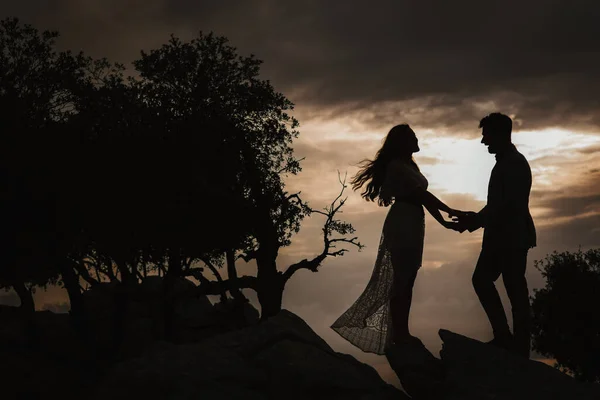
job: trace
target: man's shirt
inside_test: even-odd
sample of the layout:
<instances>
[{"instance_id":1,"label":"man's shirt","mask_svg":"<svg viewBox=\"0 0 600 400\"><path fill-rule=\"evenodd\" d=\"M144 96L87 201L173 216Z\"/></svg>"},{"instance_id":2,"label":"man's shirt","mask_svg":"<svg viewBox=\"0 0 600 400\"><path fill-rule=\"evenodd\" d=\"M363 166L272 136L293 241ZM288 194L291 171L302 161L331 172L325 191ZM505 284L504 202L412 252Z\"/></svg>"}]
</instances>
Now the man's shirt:
<instances>
[{"instance_id":1,"label":"man's shirt","mask_svg":"<svg viewBox=\"0 0 600 400\"><path fill-rule=\"evenodd\" d=\"M484 230L482 246L488 248L524 248L528 249L536 246L536 232L533 220L529 211L529 198L532 182L532 176L529 164L524 156L511 144L510 148L504 152L496 155L496 163L492 171L488 188L487 205L477 214L478 223Z\"/></svg>"}]
</instances>

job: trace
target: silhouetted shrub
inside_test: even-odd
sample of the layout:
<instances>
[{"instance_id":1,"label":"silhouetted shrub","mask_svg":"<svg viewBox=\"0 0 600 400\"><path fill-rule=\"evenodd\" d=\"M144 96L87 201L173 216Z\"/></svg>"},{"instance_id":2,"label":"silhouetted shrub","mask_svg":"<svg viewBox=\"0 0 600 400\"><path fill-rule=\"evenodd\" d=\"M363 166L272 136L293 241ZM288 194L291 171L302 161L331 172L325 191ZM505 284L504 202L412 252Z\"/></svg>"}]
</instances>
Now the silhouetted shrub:
<instances>
[{"instance_id":1,"label":"silhouetted shrub","mask_svg":"<svg viewBox=\"0 0 600 400\"><path fill-rule=\"evenodd\" d=\"M535 291L532 300L533 322L533 348L542 354L556 359L557 367L572 374L578 380L596 382L600 380L600 313L598 309L600 302L600 248L586 251L554 253L535 263L536 267L547 280L546 287Z\"/></svg>"}]
</instances>

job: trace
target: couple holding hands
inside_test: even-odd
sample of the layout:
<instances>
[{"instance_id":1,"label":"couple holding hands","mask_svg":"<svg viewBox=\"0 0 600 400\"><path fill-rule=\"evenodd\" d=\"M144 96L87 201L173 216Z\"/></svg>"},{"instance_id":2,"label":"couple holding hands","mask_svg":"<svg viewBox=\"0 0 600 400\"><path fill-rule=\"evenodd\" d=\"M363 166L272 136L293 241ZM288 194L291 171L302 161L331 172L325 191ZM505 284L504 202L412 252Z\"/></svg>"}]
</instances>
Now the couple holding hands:
<instances>
[{"instance_id":1,"label":"couple holding hands","mask_svg":"<svg viewBox=\"0 0 600 400\"><path fill-rule=\"evenodd\" d=\"M421 344L420 340L409 333L408 322L414 282L422 262L425 229L424 208L444 227L461 232L484 228L482 249L472 277L473 287L490 321L494 337L489 343L528 358L530 351L530 313L529 294L525 274L528 250L536 245L536 232L529 210L529 198L532 181L531 170L527 161L511 141L512 119L504 114L492 113L481 119L479 126L482 130L482 142L497 159L489 180L487 205L478 212L468 212L452 209L427 190L428 182L411 155L419 151L418 140L414 132L407 124L397 125L390 130L373 160L366 160L352 182L354 190L363 188L362 197L383 206L391 206L384 223L375 266L367 287L352 306L337 319L331 327L344 338L364 351L384 355L387 347L394 343L413 342ZM513 334L509 328L506 315L494 283L501 275L511 304L513 320ZM439 211L447 213L452 220L446 221Z\"/></svg>"}]
</instances>

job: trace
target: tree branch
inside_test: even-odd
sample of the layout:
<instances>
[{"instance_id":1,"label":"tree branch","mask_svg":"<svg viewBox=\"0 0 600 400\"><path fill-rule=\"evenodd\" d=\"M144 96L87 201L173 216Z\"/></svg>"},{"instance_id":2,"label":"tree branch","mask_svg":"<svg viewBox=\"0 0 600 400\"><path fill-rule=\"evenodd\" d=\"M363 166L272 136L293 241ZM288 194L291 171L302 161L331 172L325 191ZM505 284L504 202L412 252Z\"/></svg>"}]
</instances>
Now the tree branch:
<instances>
[{"instance_id":1,"label":"tree branch","mask_svg":"<svg viewBox=\"0 0 600 400\"><path fill-rule=\"evenodd\" d=\"M206 258L202 257L198 258L209 268L219 283L223 281L221 276L217 269L211 261ZM192 270L191 268L188 270Z\"/></svg>"},{"instance_id":2,"label":"tree branch","mask_svg":"<svg viewBox=\"0 0 600 400\"><path fill-rule=\"evenodd\" d=\"M247 263L254 259L256 259L257 255L258 252L255 250L250 250L245 253L242 253L237 256L236 259L242 259Z\"/></svg>"},{"instance_id":3,"label":"tree branch","mask_svg":"<svg viewBox=\"0 0 600 400\"><path fill-rule=\"evenodd\" d=\"M223 290L231 290L232 283L229 279L224 281L210 281L206 280L202 281L200 285L195 289L195 295L220 295ZM257 278L252 276L243 276L238 278L234 285L238 288L248 288L256 290L257 286ZM193 271L198 269L192 269Z\"/></svg>"},{"instance_id":4,"label":"tree branch","mask_svg":"<svg viewBox=\"0 0 600 400\"><path fill-rule=\"evenodd\" d=\"M211 271L217 280L220 289L219 294L222 301L226 300L227 298L226 294L226 290L223 283L223 279L217 269L211 261L203 257L199 259L211 270ZM202 269L200 269L200 276L205 279L200 278L196 275L192 275L201 282L201 285L206 284L210 285L210 281L202 275ZM188 271L193 271L194 269L189 268Z\"/></svg>"},{"instance_id":5,"label":"tree branch","mask_svg":"<svg viewBox=\"0 0 600 400\"><path fill-rule=\"evenodd\" d=\"M354 229L351 224L335 219L336 214L341 212L340 210L345 203L346 199L341 200L346 186L346 176L343 181L338 173L338 178L342 186L341 190L330 206L325 208L325 212L311 209L311 213L315 212L326 217L326 220L322 229L323 233L323 251L311 260L304 259L299 262L289 266L283 275L284 282L290 279L294 273L301 269L307 269L313 272L317 272L319 267L325 258L341 256L348 251L345 247L335 251L337 243L346 243L357 247L360 251L364 246L359 242L357 237L348 238L348 237L331 238L331 234L336 233L343 235L354 233Z\"/></svg>"},{"instance_id":6,"label":"tree branch","mask_svg":"<svg viewBox=\"0 0 600 400\"><path fill-rule=\"evenodd\" d=\"M290 169L290 165L288 164L277 172L279 175L284 172L288 171ZM297 163L298 163L306 159L303 157L294 161Z\"/></svg>"},{"instance_id":7,"label":"tree branch","mask_svg":"<svg viewBox=\"0 0 600 400\"><path fill-rule=\"evenodd\" d=\"M242 293L237 285L237 281L238 277L235 262L235 251L232 249L228 249L226 252L226 259L229 282L230 280L232 283L230 289L229 288L230 293L235 300L242 301L247 301L246 297Z\"/></svg>"},{"instance_id":8,"label":"tree branch","mask_svg":"<svg viewBox=\"0 0 600 400\"><path fill-rule=\"evenodd\" d=\"M92 286L93 286L99 283L99 281L95 279L90 275L86 265L85 266L85 262L77 261L73 261L73 265L75 269L79 275L79 277L83 278L86 282Z\"/></svg>"}]
</instances>

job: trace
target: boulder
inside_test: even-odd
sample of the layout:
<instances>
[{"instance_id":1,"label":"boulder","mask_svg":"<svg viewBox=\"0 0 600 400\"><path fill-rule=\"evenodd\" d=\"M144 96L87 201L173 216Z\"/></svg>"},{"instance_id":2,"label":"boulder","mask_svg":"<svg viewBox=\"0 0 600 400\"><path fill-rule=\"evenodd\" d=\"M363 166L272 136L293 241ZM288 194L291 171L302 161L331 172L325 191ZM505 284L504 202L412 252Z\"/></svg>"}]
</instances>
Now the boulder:
<instances>
[{"instance_id":1,"label":"boulder","mask_svg":"<svg viewBox=\"0 0 600 400\"><path fill-rule=\"evenodd\" d=\"M139 356L153 341L164 339L164 282L162 277L148 276L137 286L125 288L117 282L104 282L96 285L83 293L85 304L89 319L91 338L96 348L107 353L117 350L119 358ZM222 323L217 319L211 303L207 296L197 296L194 290L197 286L188 279L179 278L175 280L172 294L174 302L174 325L175 339L179 342L196 342L224 331L221 327ZM120 295L127 307L121 310L119 302ZM123 325L122 330L116 327L120 320ZM119 339L114 336L118 331L123 336ZM114 347L116 343L120 343L118 350ZM118 312L122 313L119 318Z\"/></svg>"},{"instance_id":2,"label":"boulder","mask_svg":"<svg viewBox=\"0 0 600 400\"><path fill-rule=\"evenodd\" d=\"M600 399L600 385L580 383L558 370L538 361L526 359L507 351L446 330L440 330L439 334L443 342L440 359L434 357L427 349L417 344L390 347L386 354L391 366L398 376L404 388L413 399L460 400L487 400L574 399L585 400Z\"/></svg>"},{"instance_id":3,"label":"boulder","mask_svg":"<svg viewBox=\"0 0 600 400\"><path fill-rule=\"evenodd\" d=\"M600 385L594 384L583 384L556 369L541 362L526 359L509 352L467 337L445 330L440 330L439 334L443 342L441 358L447 372L447 399L509 400L552 399L574 399L585 400L600 399Z\"/></svg>"},{"instance_id":4,"label":"boulder","mask_svg":"<svg viewBox=\"0 0 600 400\"><path fill-rule=\"evenodd\" d=\"M445 389L445 380L446 372L444 366L441 361L437 358L419 341L391 345L386 351L386 358L402 384L403 389L413 398L424 399L438 399L443 397Z\"/></svg>"},{"instance_id":5,"label":"boulder","mask_svg":"<svg viewBox=\"0 0 600 400\"><path fill-rule=\"evenodd\" d=\"M196 344L173 345L161 342L155 345L140 357L122 362L113 368L92 398L100 400L110 397L115 400L135 398L156 399L174 398L181 399L217 398L228 399L269 399L274 398L297 399L374 399L408 399L404 393L384 382L373 368L348 355L337 353L300 318L290 312L284 310L277 315L257 325L215 336Z\"/></svg>"},{"instance_id":6,"label":"boulder","mask_svg":"<svg viewBox=\"0 0 600 400\"><path fill-rule=\"evenodd\" d=\"M37 311L33 316L33 324L28 323L21 310L17 307L0 306L0 353L2 361L0 365L1 399L34 399L43 398L80 399L84 394L84 388L90 385L96 377L94 366L90 364L90 353L74 332L68 314L56 314L50 311ZM33 342L28 340L28 331L32 327L36 332Z\"/></svg>"}]
</instances>

